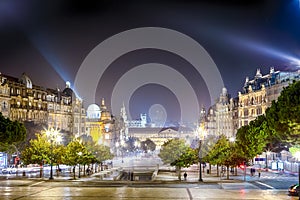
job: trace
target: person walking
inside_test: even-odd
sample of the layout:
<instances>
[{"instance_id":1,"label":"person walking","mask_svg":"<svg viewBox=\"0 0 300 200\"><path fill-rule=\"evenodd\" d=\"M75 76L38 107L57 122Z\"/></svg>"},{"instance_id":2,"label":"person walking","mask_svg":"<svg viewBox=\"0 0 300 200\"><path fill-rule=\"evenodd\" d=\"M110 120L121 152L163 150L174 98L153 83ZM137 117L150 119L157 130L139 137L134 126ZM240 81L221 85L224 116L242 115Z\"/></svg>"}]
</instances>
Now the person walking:
<instances>
[{"instance_id":1,"label":"person walking","mask_svg":"<svg viewBox=\"0 0 300 200\"><path fill-rule=\"evenodd\" d=\"M259 168L258 171L258 176L260 179L261 173L261 168Z\"/></svg>"},{"instance_id":2,"label":"person walking","mask_svg":"<svg viewBox=\"0 0 300 200\"><path fill-rule=\"evenodd\" d=\"M184 175L184 179L186 182L187 178L187 173L185 171Z\"/></svg>"}]
</instances>

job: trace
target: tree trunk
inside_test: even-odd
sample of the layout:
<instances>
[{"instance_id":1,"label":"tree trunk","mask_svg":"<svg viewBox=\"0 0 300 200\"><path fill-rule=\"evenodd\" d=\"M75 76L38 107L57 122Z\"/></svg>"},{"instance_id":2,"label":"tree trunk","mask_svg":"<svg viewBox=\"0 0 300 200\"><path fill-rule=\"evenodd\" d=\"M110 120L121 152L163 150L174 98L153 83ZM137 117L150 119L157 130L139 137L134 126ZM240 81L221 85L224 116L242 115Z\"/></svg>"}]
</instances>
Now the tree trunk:
<instances>
[{"instance_id":1,"label":"tree trunk","mask_svg":"<svg viewBox=\"0 0 300 200\"><path fill-rule=\"evenodd\" d=\"M84 163L83 176L87 175L86 174L85 166L86 166Z\"/></svg>"},{"instance_id":2,"label":"tree trunk","mask_svg":"<svg viewBox=\"0 0 300 200\"><path fill-rule=\"evenodd\" d=\"M74 181L76 179L75 174L75 166L73 166L73 175Z\"/></svg>"},{"instance_id":3,"label":"tree trunk","mask_svg":"<svg viewBox=\"0 0 300 200\"><path fill-rule=\"evenodd\" d=\"M237 176L237 167L235 167L235 176Z\"/></svg>"},{"instance_id":4,"label":"tree trunk","mask_svg":"<svg viewBox=\"0 0 300 200\"><path fill-rule=\"evenodd\" d=\"M178 180L182 181L181 180L181 167L176 166L176 170L178 174Z\"/></svg>"},{"instance_id":5,"label":"tree trunk","mask_svg":"<svg viewBox=\"0 0 300 200\"><path fill-rule=\"evenodd\" d=\"M217 163L217 177L219 177L219 165Z\"/></svg>"},{"instance_id":6,"label":"tree trunk","mask_svg":"<svg viewBox=\"0 0 300 200\"><path fill-rule=\"evenodd\" d=\"M226 169L227 167L227 180L229 180L229 166L227 165Z\"/></svg>"},{"instance_id":7,"label":"tree trunk","mask_svg":"<svg viewBox=\"0 0 300 200\"><path fill-rule=\"evenodd\" d=\"M211 164L209 164L209 174L211 174Z\"/></svg>"}]
</instances>

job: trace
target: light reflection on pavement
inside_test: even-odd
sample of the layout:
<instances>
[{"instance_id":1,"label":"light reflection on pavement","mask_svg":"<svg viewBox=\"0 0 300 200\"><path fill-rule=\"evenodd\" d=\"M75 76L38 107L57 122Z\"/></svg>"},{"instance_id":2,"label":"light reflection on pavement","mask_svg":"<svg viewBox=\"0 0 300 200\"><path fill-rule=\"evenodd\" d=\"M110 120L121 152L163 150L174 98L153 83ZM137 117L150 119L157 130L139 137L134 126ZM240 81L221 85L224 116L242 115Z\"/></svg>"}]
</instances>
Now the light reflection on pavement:
<instances>
[{"instance_id":1,"label":"light reflection on pavement","mask_svg":"<svg viewBox=\"0 0 300 200\"><path fill-rule=\"evenodd\" d=\"M150 188L151 182L148 186L138 185L125 185L113 186L103 184L98 186L94 185L92 186L68 183L67 185L63 182L40 181L22 180L3 181L0 181L0 199L38 200L69 199L81 200L100 199L110 200L123 199L151 200L158 199L175 199L188 199L229 200L238 200L242 199L249 200L261 200L295 200L299 197L289 197L286 190L261 190L256 187L248 183L245 186L245 183L228 183L220 185L220 184L211 185L208 188L206 184L197 184L189 185L185 184L169 185L152 185Z\"/></svg>"}]
</instances>

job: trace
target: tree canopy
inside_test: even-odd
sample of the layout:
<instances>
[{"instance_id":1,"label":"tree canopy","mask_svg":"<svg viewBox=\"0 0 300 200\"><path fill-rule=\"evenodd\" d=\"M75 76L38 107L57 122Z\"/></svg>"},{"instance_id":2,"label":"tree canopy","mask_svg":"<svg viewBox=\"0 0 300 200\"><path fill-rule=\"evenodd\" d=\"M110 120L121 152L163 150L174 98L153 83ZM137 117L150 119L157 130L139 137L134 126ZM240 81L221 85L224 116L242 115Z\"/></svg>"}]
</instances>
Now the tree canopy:
<instances>
[{"instance_id":1,"label":"tree canopy","mask_svg":"<svg viewBox=\"0 0 300 200\"><path fill-rule=\"evenodd\" d=\"M150 149L150 151L154 151L156 149L156 145L151 139L147 138L146 140L141 142L141 149L146 152L148 152Z\"/></svg>"},{"instance_id":2,"label":"tree canopy","mask_svg":"<svg viewBox=\"0 0 300 200\"><path fill-rule=\"evenodd\" d=\"M273 101L271 107L266 110L266 117L271 129L272 133L274 133L272 136L282 141L295 145L300 143L300 85L300 81L291 84L285 88L283 90L277 100L278 101Z\"/></svg>"},{"instance_id":3,"label":"tree canopy","mask_svg":"<svg viewBox=\"0 0 300 200\"><path fill-rule=\"evenodd\" d=\"M198 157L197 150L193 149L187 145L183 139L179 139L175 138L177 139L171 139L164 143L160 151L159 156L165 164L170 164L171 166L175 166L178 170L178 177L180 181L181 179L181 168L184 167L188 167L193 164L197 162L198 162Z\"/></svg>"},{"instance_id":4,"label":"tree canopy","mask_svg":"<svg viewBox=\"0 0 300 200\"><path fill-rule=\"evenodd\" d=\"M8 118L5 118L0 112L0 150L4 151L7 150L8 146L25 140L26 136L26 130L25 125L17 121L12 121Z\"/></svg>"},{"instance_id":5,"label":"tree canopy","mask_svg":"<svg viewBox=\"0 0 300 200\"><path fill-rule=\"evenodd\" d=\"M271 106L267 109L265 114L257 117L254 121L252 121L247 125L242 127L237 131L236 142L239 149L240 155L247 160L251 159L257 155L268 149L272 149L272 150L277 152L283 149L287 149L288 146L293 145L299 145L300 143L300 81L294 82L285 88L283 90L277 100L278 101L273 101Z\"/></svg>"}]
</instances>

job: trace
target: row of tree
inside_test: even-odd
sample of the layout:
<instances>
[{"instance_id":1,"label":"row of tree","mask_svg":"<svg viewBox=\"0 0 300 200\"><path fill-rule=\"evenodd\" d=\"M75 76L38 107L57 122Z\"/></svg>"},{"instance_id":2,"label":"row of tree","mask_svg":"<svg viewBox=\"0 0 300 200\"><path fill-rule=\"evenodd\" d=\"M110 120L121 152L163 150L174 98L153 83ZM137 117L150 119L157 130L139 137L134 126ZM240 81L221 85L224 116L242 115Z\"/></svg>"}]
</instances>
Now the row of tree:
<instances>
[{"instance_id":1,"label":"row of tree","mask_svg":"<svg viewBox=\"0 0 300 200\"><path fill-rule=\"evenodd\" d=\"M21 153L21 157L23 164L27 165L30 164L38 164L43 165L53 163L51 164L56 165L59 170L59 165L62 164L73 166L73 171L75 171L75 166L79 164L84 166L97 163L101 165L103 164L103 161L108 160L113 158L113 154L110 152L110 148L106 146L97 144L91 140L81 141L78 139L74 139L65 146L63 144L51 143L48 138L46 134L41 133L37 135L37 139L31 140L30 145L25 148ZM74 177L75 179L75 172Z\"/></svg>"},{"instance_id":2,"label":"row of tree","mask_svg":"<svg viewBox=\"0 0 300 200\"><path fill-rule=\"evenodd\" d=\"M167 142L163 145L159 155L164 163L167 163L179 169L179 180L181 176L179 168L188 167L193 164L199 162L199 157L203 158L203 161L215 165L222 165L227 167L227 178L229 178L229 167L235 167L251 160L256 156L269 149L278 152L285 148L293 145L293 152L295 152L295 148L300 144L299 129L300 131L300 82L298 81L283 89L277 101L273 101L271 106L267 109L265 114L258 117L247 125L240 128L237 132L235 142L231 142L225 135L222 135L217 138L213 137L207 137L205 144L201 144L201 149L192 149L191 147L187 146L184 140L174 139Z\"/></svg>"}]
</instances>

